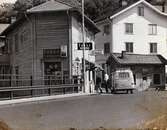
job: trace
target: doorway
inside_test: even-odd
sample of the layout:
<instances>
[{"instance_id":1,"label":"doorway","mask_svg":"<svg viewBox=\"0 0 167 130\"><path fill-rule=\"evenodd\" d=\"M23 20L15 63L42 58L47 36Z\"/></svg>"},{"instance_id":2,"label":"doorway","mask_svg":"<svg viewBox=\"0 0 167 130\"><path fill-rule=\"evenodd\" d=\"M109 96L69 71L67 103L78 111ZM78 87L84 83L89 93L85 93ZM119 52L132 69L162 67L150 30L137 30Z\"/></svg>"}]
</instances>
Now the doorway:
<instances>
[{"instance_id":1,"label":"doorway","mask_svg":"<svg viewBox=\"0 0 167 130\"><path fill-rule=\"evenodd\" d=\"M45 81L45 84L52 85L61 84L62 82L62 67L61 62L45 62L44 65Z\"/></svg>"}]
</instances>

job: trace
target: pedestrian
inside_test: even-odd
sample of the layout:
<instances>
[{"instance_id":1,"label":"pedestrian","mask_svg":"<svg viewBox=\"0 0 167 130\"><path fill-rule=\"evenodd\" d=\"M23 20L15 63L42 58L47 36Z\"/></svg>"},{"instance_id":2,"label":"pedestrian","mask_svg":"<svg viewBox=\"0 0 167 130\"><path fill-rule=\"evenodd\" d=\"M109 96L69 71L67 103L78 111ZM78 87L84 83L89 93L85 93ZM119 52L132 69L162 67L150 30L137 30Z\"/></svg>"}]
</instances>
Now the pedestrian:
<instances>
[{"instance_id":1,"label":"pedestrian","mask_svg":"<svg viewBox=\"0 0 167 130\"><path fill-rule=\"evenodd\" d=\"M97 76L96 80L97 92L98 92L102 93L101 82L101 78Z\"/></svg>"},{"instance_id":2,"label":"pedestrian","mask_svg":"<svg viewBox=\"0 0 167 130\"><path fill-rule=\"evenodd\" d=\"M104 82L106 93L108 93L108 87L109 77L107 73L105 73L104 78Z\"/></svg>"}]
</instances>

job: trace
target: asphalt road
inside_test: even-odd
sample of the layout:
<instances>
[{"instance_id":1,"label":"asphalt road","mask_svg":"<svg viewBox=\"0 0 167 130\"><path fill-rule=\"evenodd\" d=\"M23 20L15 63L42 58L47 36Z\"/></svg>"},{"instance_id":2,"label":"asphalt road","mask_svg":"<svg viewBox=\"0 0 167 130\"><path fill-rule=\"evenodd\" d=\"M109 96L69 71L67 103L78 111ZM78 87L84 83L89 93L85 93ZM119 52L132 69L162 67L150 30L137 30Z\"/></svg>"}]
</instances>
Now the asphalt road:
<instances>
[{"instance_id":1,"label":"asphalt road","mask_svg":"<svg viewBox=\"0 0 167 130\"><path fill-rule=\"evenodd\" d=\"M65 99L61 99L49 101L32 103L7 106L0 106L0 120L5 122L14 130L52 130L68 128L97 128L101 126L108 128L128 128L135 127L144 121L149 120L155 118L160 115L166 113L167 103L167 92L145 92L126 95L128 94L106 95L101 95L78 97Z\"/></svg>"}]
</instances>

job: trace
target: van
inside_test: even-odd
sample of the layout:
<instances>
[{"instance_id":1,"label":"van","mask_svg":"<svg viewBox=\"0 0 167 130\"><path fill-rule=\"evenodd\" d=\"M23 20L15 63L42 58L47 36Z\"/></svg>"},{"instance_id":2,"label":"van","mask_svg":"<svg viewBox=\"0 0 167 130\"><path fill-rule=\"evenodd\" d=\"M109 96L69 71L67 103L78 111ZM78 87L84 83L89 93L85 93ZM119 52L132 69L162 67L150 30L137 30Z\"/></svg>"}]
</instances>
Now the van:
<instances>
[{"instance_id":1,"label":"van","mask_svg":"<svg viewBox=\"0 0 167 130\"><path fill-rule=\"evenodd\" d=\"M128 93L129 91L132 95L134 88L135 90L135 86L133 72L130 70L132 69L118 69L111 73L111 77L110 75L112 87L114 92L119 91L126 91Z\"/></svg>"}]
</instances>

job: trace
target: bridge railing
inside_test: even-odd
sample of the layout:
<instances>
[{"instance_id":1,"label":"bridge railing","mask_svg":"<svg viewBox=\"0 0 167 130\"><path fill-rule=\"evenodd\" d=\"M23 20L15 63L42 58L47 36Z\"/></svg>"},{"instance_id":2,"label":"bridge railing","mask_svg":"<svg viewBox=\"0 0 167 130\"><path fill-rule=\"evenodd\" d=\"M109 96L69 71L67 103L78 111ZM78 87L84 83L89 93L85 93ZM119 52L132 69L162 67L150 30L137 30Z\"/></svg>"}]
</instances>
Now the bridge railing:
<instances>
[{"instance_id":1,"label":"bridge railing","mask_svg":"<svg viewBox=\"0 0 167 130\"><path fill-rule=\"evenodd\" d=\"M0 75L0 99L10 99L28 97L46 96L51 95L59 95L71 93L77 93L83 90L80 83L74 84L74 81L67 78L62 79L58 79L58 78L52 75L43 77L39 77L35 79L31 76L28 78L18 75Z\"/></svg>"}]
</instances>

